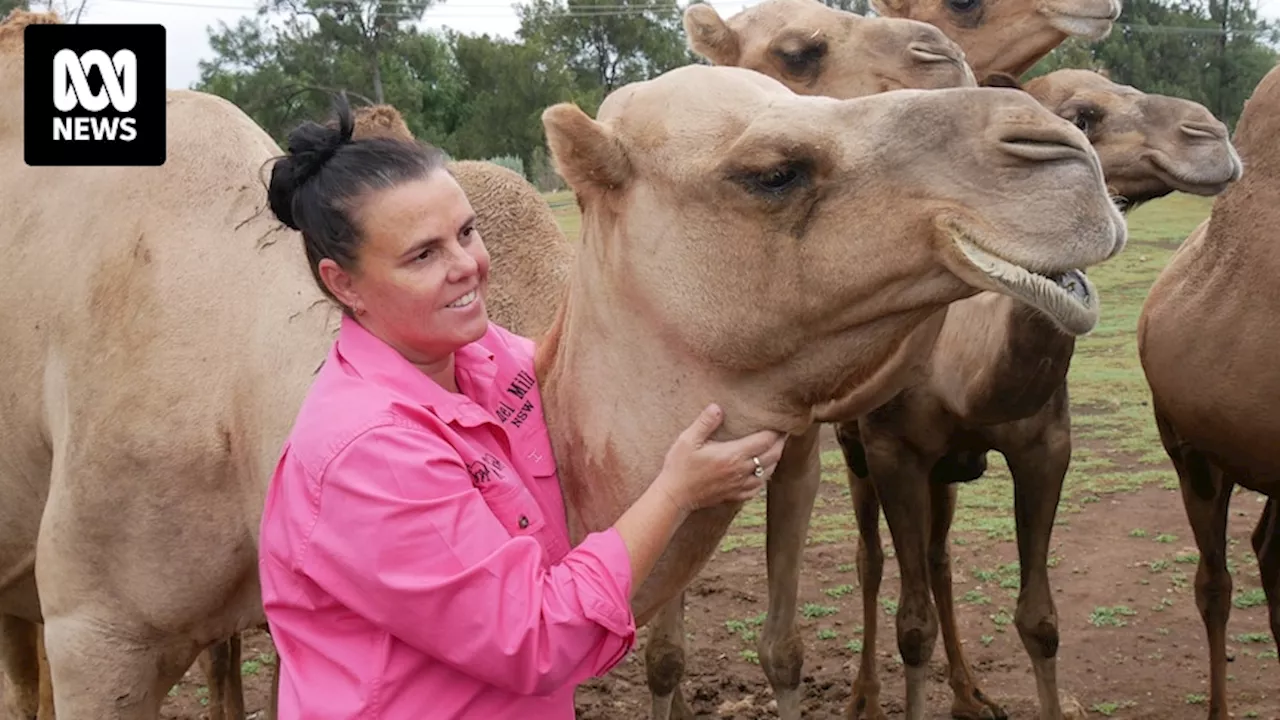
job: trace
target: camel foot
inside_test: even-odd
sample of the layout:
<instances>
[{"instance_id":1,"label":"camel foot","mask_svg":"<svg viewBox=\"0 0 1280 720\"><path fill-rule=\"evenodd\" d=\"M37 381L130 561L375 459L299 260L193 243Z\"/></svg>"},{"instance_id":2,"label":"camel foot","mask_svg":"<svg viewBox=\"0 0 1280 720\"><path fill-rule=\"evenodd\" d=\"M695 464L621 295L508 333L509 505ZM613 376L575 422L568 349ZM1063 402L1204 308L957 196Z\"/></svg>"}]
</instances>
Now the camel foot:
<instances>
[{"instance_id":1,"label":"camel foot","mask_svg":"<svg viewBox=\"0 0 1280 720\"><path fill-rule=\"evenodd\" d=\"M955 694L951 712L951 716L957 720L1008 720L1008 713L999 705L986 696L978 687L971 687Z\"/></svg>"},{"instance_id":2,"label":"camel foot","mask_svg":"<svg viewBox=\"0 0 1280 720\"><path fill-rule=\"evenodd\" d=\"M1062 712L1062 720L1085 720L1088 716L1084 706L1074 697L1065 693L1059 692L1059 700Z\"/></svg>"},{"instance_id":3,"label":"camel foot","mask_svg":"<svg viewBox=\"0 0 1280 720\"><path fill-rule=\"evenodd\" d=\"M883 711L879 702L878 694L868 694L856 688L846 710L846 720L888 720L887 716Z\"/></svg>"}]
</instances>

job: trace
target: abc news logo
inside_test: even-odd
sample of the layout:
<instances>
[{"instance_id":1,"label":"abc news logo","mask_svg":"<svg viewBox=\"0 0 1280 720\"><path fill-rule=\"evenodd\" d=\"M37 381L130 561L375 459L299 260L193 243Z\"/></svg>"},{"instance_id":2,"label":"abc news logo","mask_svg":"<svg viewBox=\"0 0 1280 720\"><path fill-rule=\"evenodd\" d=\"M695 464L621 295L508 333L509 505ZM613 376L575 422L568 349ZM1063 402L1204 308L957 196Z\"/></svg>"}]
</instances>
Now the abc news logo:
<instances>
[{"instance_id":1,"label":"abc news logo","mask_svg":"<svg viewBox=\"0 0 1280 720\"><path fill-rule=\"evenodd\" d=\"M24 27L24 106L25 161L29 165L138 166L163 165L166 156L165 35L163 25L69 25L47 24Z\"/></svg>"}]
</instances>

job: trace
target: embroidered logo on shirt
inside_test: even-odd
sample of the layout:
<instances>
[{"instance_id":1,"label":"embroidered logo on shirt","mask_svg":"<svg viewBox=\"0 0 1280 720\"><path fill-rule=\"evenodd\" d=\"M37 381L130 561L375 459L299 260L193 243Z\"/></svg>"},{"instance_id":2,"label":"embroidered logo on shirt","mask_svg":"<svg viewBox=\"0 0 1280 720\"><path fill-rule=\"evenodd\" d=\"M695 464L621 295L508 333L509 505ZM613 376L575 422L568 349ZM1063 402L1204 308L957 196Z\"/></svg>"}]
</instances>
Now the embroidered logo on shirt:
<instances>
[{"instance_id":1,"label":"embroidered logo on shirt","mask_svg":"<svg viewBox=\"0 0 1280 720\"><path fill-rule=\"evenodd\" d=\"M525 400L518 409L510 406L504 401L500 401L495 413L500 422L507 423L510 419L510 424L515 427L520 427L534 409L534 405L524 396L533 388L536 382L533 376L524 371L520 371L515 377L506 390L508 394L520 400Z\"/></svg>"},{"instance_id":2,"label":"embroidered logo on shirt","mask_svg":"<svg viewBox=\"0 0 1280 720\"><path fill-rule=\"evenodd\" d=\"M488 467L479 461L475 461L466 466L473 481L473 485L477 487L490 481L490 473Z\"/></svg>"},{"instance_id":3,"label":"embroidered logo on shirt","mask_svg":"<svg viewBox=\"0 0 1280 720\"><path fill-rule=\"evenodd\" d=\"M468 464L467 469L473 481L473 485L478 487L495 479L501 478L504 465L500 460L490 453L486 452L481 459Z\"/></svg>"}]
</instances>

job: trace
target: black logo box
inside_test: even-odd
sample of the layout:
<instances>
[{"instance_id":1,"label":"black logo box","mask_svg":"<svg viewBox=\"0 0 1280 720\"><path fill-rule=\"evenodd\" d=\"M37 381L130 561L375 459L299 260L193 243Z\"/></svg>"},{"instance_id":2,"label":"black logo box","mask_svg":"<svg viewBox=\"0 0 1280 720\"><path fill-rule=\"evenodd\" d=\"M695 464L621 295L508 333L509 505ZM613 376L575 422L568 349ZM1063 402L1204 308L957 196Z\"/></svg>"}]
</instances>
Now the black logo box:
<instances>
[{"instance_id":1,"label":"black logo box","mask_svg":"<svg viewBox=\"0 0 1280 720\"><path fill-rule=\"evenodd\" d=\"M157 166L165 163L167 144L166 111L166 36L164 26L159 24L34 24L24 27L24 152L26 165L35 166ZM123 48L135 53L137 74L137 104L127 113L117 112L110 103L99 112L90 112L78 105L67 113L58 110L54 102L54 56L63 49L69 49L80 55L91 50L100 50L110 57ZM91 124L133 118L136 137L128 141L118 138L110 140L104 135L83 140L54 138L55 121L89 117ZM105 95L101 73L92 66L85 69L90 91Z\"/></svg>"}]
</instances>

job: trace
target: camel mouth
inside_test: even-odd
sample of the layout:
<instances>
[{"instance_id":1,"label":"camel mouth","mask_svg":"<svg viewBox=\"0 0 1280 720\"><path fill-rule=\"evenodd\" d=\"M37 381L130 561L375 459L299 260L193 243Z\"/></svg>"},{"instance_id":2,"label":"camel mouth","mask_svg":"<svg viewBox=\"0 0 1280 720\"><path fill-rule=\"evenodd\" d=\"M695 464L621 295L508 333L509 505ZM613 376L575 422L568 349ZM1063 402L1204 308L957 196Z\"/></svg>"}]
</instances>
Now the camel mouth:
<instances>
[{"instance_id":1,"label":"camel mouth","mask_svg":"<svg viewBox=\"0 0 1280 720\"><path fill-rule=\"evenodd\" d=\"M1177 191L1200 196L1214 196L1223 192L1234 182L1240 179L1243 170L1241 161L1228 144L1227 157L1221 158L1209 168L1197 168L1194 174L1186 171L1160 152L1151 152L1150 161L1152 170L1159 180Z\"/></svg>"},{"instance_id":2,"label":"camel mouth","mask_svg":"<svg viewBox=\"0 0 1280 720\"><path fill-rule=\"evenodd\" d=\"M968 262L998 286L998 290L1035 308L1050 318L1065 332L1073 336L1081 336L1091 332L1099 320L1099 301L1096 289L1082 269L1076 268L1054 271L1042 271L1032 270L1009 261L977 244L970 235L952 227L952 240Z\"/></svg>"},{"instance_id":3,"label":"camel mouth","mask_svg":"<svg viewBox=\"0 0 1280 720\"><path fill-rule=\"evenodd\" d=\"M1074 37L1089 41L1100 41L1106 38L1111 32L1118 15L1090 15L1059 12L1048 13L1051 26L1070 37Z\"/></svg>"}]
</instances>

